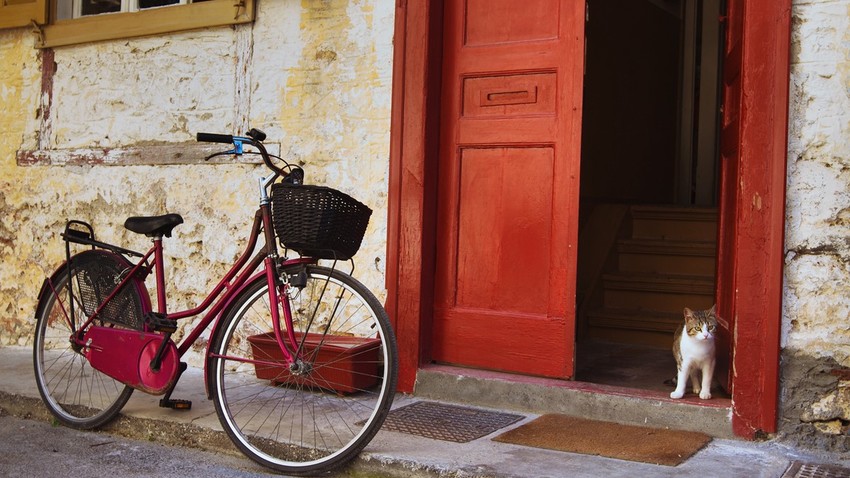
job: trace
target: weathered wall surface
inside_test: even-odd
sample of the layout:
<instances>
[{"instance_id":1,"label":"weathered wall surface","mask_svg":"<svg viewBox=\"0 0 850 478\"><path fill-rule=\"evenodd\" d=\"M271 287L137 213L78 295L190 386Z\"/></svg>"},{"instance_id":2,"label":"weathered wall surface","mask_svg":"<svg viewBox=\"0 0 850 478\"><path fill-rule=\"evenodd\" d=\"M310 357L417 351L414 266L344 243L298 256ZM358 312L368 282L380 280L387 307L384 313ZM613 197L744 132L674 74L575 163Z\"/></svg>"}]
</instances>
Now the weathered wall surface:
<instances>
[{"instance_id":1,"label":"weathered wall surface","mask_svg":"<svg viewBox=\"0 0 850 478\"><path fill-rule=\"evenodd\" d=\"M849 449L848 426L850 422L850 273L850 120L850 0L836 1L795 1L792 13L791 99L790 103L785 278L782 347L782 379L780 432L812 446L845 451Z\"/></svg>"},{"instance_id":2,"label":"weathered wall surface","mask_svg":"<svg viewBox=\"0 0 850 478\"><path fill-rule=\"evenodd\" d=\"M40 182L45 173L39 168L26 170L16 167L15 152L20 146L31 118L37 115L39 97L40 69L37 51L33 49L33 40L30 36L22 35L20 30L0 31L0 78L4 79L0 87L0 111L19 113L0 115L0 340L4 344L26 344L31 334L34 298L39 286L40 269L34 265L36 260L45 257L40 245L45 234L40 228L24 227L27 216L37 209L28 188ZM57 202L55 195L50 202Z\"/></svg>"},{"instance_id":3,"label":"weathered wall surface","mask_svg":"<svg viewBox=\"0 0 850 478\"><path fill-rule=\"evenodd\" d=\"M146 238L125 232L122 225L126 216L180 212L186 221L165 244L171 293L169 308L175 310L195 306L220 278L240 252L257 204L256 178L267 171L257 164L204 164L193 144L195 132L243 133L249 125L265 131L287 161L303 165L309 183L331 185L356 197L375 210L357 260L356 275L382 298L385 260L387 175L389 151L393 2L347 0L309 1L284 0L260 3L254 24L54 49L55 72L42 82L42 63L49 68L51 58L35 49L31 29L0 30L0 109L19 113L0 116L0 345L31 343L35 298L43 278L62 261L64 251L59 235L67 219L76 218L93 223L99 239L121 243L140 251L149 247ZM186 146L186 156L175 162L173 157L157 158L163 143ZM26 151L24 166L16 158L17 151ZM142 151L143 160L127 153Z\"/></svg>"}]
</instances>

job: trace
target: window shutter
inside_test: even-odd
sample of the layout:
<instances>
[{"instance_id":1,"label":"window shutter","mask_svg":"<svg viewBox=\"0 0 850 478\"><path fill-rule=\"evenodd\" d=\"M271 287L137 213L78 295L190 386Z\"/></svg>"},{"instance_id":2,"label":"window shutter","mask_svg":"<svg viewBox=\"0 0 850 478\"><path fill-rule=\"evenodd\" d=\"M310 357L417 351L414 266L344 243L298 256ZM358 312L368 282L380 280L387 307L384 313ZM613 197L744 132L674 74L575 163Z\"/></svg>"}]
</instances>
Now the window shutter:
<instances>
[{"instance_id":1,"label":"window shutter","mask_svg":"<svg viewBox=\"0 0 850 478\"><path fill-rule=\"evenodd\" d=\"M40 25L46 23L47 0L0 0L0 28L4 28L21 27L30 25L34 22Z\"/></svg>"}]
</instances>

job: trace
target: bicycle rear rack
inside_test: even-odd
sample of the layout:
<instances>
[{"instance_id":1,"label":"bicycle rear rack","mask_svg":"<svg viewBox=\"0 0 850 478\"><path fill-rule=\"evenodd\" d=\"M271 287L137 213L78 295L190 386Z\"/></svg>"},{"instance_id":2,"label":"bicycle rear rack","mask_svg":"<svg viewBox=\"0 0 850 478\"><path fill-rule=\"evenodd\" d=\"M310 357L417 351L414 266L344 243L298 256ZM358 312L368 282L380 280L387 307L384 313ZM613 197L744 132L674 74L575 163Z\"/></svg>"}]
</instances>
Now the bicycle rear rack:
<instances>
[{"instance_id":1,"label":"bicycle rear rack","mask_svg":"<svg viewBox=\"0 0 850 478\"><path fill-rule=\"evenodd\" d=\"M95 239L93 227L87 222L76 220L69 220L66 224L65 231L61 234L66 244L66 259L70 259L70 243L74 243L84 245L90 245L92 249L99 248L109 250L116 253L138 257L144 257L144 254L100 241Z\"/></svg>"},{"instance_id":2,"label":"bicycle rear rack","mask_svg":"<svg viewBox=\"0 0 850 478\"><path fill-rule=\"evenodd\" d=\"M114 253L143 258L143 254L111 244L96 240L92 225L86 222L77 220L69 220L66 224L65 229L61 236L65 242L66 266L69 272L69 277L72 270L72 263L73 257L71 253L71 243L90 246L92 250L98 248L108 250ZM71 323L76 325L75 307L71 306L69 311ZM74 304L74 296L73 287L68 287L68 298L69 304Z\"/></svg>"}]
</instances>

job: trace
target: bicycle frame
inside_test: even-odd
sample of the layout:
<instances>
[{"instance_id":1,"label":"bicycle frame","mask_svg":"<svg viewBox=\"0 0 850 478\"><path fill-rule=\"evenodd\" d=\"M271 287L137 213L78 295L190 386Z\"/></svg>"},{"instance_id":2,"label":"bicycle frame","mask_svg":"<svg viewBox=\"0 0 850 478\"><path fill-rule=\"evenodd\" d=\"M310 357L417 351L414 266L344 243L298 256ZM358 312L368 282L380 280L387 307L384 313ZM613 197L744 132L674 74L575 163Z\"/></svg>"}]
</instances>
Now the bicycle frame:
<instances>
[{"instance_id":1,"label":"bicycle frame","mask_svg":"<svg viewBox=\"0 0 850 478\"><path fill-rule=\"evenodd\" d=\"M255 147L272 173L259 178L259 202L244 249L208 293L184 310L169 311L163 241L184 218L176 213L128 217L124 223L125 229L152 239L145 254L97 240L93 226L79 220L65 223L65 262L42 282L37 308L33 358L36 386L48 410L61 424L80 429L95 429L114 419L136 390L160 397L159 407L189 411L193 401L170 398L188 365L183 359L206 331L211 331L205 349L203 370L206 395L213 403L223 430L239 450L261 465L290 475L324 474L352 460L375 436L391 409L397 376L397 347L390 320L377 296L350 274L336 269L338 260L349 261L361 245L372 210L343 192L323 186L303 185L304 170L265 150L265 133L253 128L243 136L198 132L197 141L233 144L233 149L210 155L243 155L243 144ZM294 260L278 255L278 247L298 254ZM180 329L178 321L191 317L195 324ZM154 295L145 282L152 274L157 291ZM178 345L172 337L180 330L181 338Z\"/></svg>"},{"instance_id":2,"label":"bicycle frame","mask_svg":"<svg viewBox=\"0 0 850 478\"><path fill-rule=\"evenodd\" d=\"M142 257L108 296L77 330L76 343L81 347L85 345L79 332L87 329L98 317L103 308L136 277L147 277L154 268L157 292L157 311L163 318L174 321L200 315L207 311L200 323L192 329L177 347L178 356L182 357L192 346L204 331L213 323L211 336L215 336L219 321L228 307L244 288L258 277L265 276L269 286L270 304L282 304L286 335L280 328L281 315L278 307L271 307L274 334L287 363L294 363L301 348L293 331L291 311L287 300L280 300L278 289L281 283L278 277L278 266L317 263L315 258L295 258L280 263L271 222L271 213L268 198L264 195L259 208L255 213L252 228L246 248L237 260L201 303L193 308L168 314L164 268L162 237L154 237L152 246L144 255L116 247L120 253L137 255ZM65 237L70 241L79 243L115 247L107 244ZM265 244L252 256L262 232ZM205 355L205 370L211 356L208 344ZM170 333L166 333L164 337L169 338ZM262 182L270 182L270 177Z\"/></svg>"}]
</instances>

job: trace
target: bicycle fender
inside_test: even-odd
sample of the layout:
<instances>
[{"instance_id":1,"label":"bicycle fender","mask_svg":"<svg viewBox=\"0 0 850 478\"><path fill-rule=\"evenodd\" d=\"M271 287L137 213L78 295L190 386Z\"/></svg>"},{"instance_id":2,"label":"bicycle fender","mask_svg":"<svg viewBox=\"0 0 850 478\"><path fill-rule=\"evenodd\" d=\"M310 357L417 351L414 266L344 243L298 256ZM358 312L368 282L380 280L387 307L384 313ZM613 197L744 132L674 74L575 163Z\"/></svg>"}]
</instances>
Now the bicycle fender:
<instances>
[{"instance_id":1,"label":"bicycle fender","mask_svg":"<svg viewBox=\"0 0 850 478\"><path fill-rule=\"evenodd\" d=\"M48 277L44 279L37 297L35 316L36 321L41 314L41 310L44 305L45 301L49 294L52 294L55 287L53 284L57 284L60 275L66 270L68 261L66 260Z\"/></svg>"},{"instance_id":2,"label":"bicycle fender","mask_svg":"<svg viewBox=\"0 0 850 478\"><path fill-rule=\"evenodd\" d=\"M39 317L44 303L49 294L52 294L55 287L51 284L57 284L61 274L65 272L68 266L68 262L66 259L51 275L43 280L37 299L35 314L35 318ZM136 287L142 300L143 313L148 313L151 309L150 297L143 280L135 280L133 285ZM76 257L87 254L100 254L113 256L120 261L130 263L120 255L105 251L99 250L82 251L72 257Z\"/></svg>"},{"instance_id":3,"label":"bicycle fender","mask_svg":"<svg viewBox=\"0 0 850 478\"><path fill-rule=\"evenodd\" d=\"M52 289L51 284L55 284L58 278L58 276L62 271L65 266L64 264L50 276L44 279L37 297L37 299L34 317L37 319L41 314L41 310L48 293L52 293Z\"/></svg>"}]
</instances>

